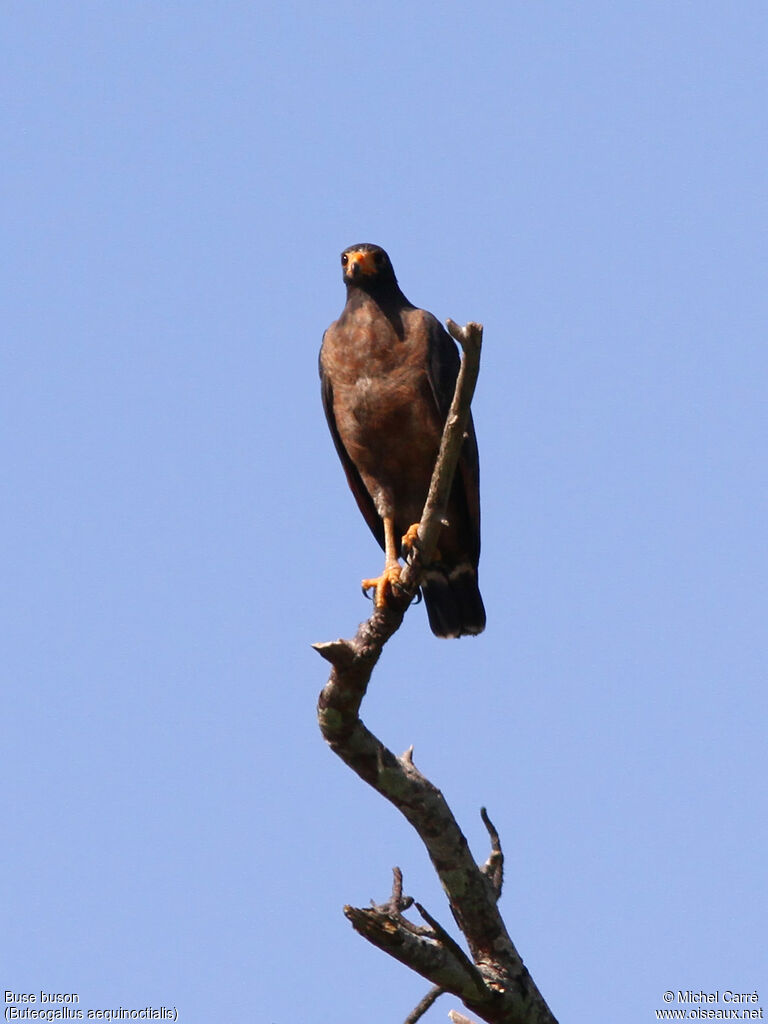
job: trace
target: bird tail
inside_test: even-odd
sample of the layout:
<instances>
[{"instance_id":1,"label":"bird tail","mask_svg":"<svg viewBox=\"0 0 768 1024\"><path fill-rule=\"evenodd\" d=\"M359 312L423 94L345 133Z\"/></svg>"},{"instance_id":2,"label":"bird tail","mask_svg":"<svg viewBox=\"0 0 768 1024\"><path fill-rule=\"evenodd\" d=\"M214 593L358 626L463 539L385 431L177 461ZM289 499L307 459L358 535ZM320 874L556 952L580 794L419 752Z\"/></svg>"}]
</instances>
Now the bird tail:
<instances>
[{"instance_id":1,"label":"bird tail","mask_svg":"<svg viewBox=\"0 0 768 1024\"><path fill-rule=\"evenodd\" d=\"M459 637L463 635L475 635L482 632L486 623L486 614L479 589L476 570L468 562L446 571L435 567L428 569L421 587L432 632L439 637Z\"/></svg>"}]
</instances>

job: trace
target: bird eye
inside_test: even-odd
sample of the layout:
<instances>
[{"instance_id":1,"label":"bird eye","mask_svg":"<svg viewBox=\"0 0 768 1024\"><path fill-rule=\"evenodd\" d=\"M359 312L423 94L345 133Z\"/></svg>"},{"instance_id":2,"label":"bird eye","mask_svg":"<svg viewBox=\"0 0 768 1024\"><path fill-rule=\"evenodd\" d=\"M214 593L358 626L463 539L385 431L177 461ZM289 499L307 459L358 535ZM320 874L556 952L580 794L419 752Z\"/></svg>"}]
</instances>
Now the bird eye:
<instances>
[{"instance_id":1,"label":"bird eye","mask_svg":"<svg viewBox=\"0 0 768 1024\"><path fill-rule=\"evenodd\" d=\"M348 263L348 256L346 253L341 255L341 262L342 266L346 266Z\"/></svg>"}]
</instances>

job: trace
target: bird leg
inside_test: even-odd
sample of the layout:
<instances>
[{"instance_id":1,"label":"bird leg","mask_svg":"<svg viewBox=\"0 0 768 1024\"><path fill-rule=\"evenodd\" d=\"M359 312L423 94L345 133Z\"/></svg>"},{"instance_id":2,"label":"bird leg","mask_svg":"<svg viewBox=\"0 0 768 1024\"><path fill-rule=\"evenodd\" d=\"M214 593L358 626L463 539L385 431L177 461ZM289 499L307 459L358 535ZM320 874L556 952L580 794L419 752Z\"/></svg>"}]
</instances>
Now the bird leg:
<instances>
[{"instance_id":1,"label":"bird leg","mask_svg":"<svg viewBox=\"0 0 768 1024\"><path fill-rule=\"evenodd\" d=\"M387 602L387 596L397 585L402 571L397 556L397 547L395 537L394 518L384 516L383 520L385 536L385 567L380 577L365 579L361 582L364 594L370 589L374 589L374 603L377 608L385 606Z\"/></svg>"}]
</instances>

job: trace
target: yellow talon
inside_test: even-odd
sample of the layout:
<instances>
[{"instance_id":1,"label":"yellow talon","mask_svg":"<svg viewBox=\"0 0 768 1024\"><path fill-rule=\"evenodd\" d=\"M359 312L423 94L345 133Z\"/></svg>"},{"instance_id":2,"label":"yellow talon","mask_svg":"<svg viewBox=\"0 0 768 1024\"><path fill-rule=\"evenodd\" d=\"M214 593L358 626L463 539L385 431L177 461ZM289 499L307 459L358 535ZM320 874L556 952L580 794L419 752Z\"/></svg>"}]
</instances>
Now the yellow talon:
<instances>
[{"instance_id":1,"label":"yellow talon","mask_svg":"<svg viewBox=\"0 0 768 1024\"><path fill-rule=\"evenodd\" d=\"M411 525L401 539L401 549L403 557L407 559L412 551L419 551L420 547L418 532L420 524L418 522ZM442 559L439 550L435 549L432 559L433 562L438 562Z\"/></svg>"},{"instance_id":2,"label":"yellow talon","mask_svg":"<svg viewBox=\"0 0 768 1024\"><path fill-rule=\"evenodd\" d=\"M386 606L388 593L390 595L398 582L401 574L401 566L395 562L385 566L383 573L377 578L364 579L361 584L364 592L374 588L374 604L377 609Z\"/></svg>"},{"instance_id":3,"label":"yellow talon","mask_svg":"<svg viewBox=\"0 0 768 1024\"><path fill-rule=\"evenodd\" d=\"M401 548L404 558L414 549L418 549L418 532L420 524L417 522L410 526L401 539Z\"/></svg>"}]
</instances>

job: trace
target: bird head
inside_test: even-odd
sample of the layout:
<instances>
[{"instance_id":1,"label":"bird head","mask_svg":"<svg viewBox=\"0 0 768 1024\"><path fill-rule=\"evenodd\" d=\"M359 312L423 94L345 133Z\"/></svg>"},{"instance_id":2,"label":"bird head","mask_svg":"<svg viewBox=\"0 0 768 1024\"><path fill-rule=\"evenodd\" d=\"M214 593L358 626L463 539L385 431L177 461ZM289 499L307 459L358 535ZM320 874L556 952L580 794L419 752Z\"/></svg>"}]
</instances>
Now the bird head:
<instances>
[{"instance_id":1,"label":"bird head","mask_svg":"<svg viewBox=\"0 0 768 1024\"><path fill-rule=\"evenodd\" d=\"M348 247L341 253L341 260L344 283L362 288L366 290L375 290L397 284L393 268L387 253L379 246L367 243L362 243Z\"/></svg>"}]
</instances>

